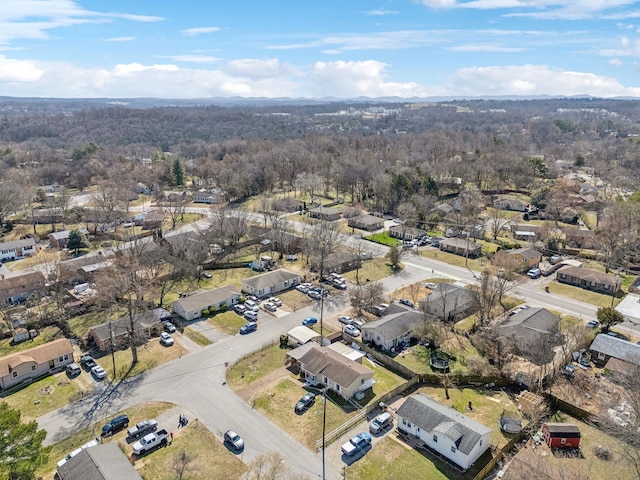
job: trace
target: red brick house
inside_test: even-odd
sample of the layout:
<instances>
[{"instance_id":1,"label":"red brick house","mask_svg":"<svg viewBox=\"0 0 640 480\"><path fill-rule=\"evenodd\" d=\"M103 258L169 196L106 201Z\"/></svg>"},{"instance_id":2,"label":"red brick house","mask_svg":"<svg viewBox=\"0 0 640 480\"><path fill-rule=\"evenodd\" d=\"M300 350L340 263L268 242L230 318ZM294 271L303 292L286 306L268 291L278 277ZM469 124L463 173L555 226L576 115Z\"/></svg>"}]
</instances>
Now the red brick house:
<instances>
[{"instance_id":1,"label":"red brick house","mask_svg":"<svg viewBox=\"0 0 640 480\"><path fill-rule=\"evenodd\" d=\"M578 427L572 424L566 423L544 423L542 429L545 441L550 448L579 448L581 435Z\"/></svg>"},{"instance_id":2,"label":"red brick house","mask_svg":"<svg viewBox=\"0 0 640 480\"><path fill-rule=\"evenodd\" d=\"M621 281L616 276L580 267L570 266L559 269L556 275L556 280L563 283L580 287L589 290L605 293L611 295L615 294L619 289L621 285Z\"/></svg>"}]
</instances>

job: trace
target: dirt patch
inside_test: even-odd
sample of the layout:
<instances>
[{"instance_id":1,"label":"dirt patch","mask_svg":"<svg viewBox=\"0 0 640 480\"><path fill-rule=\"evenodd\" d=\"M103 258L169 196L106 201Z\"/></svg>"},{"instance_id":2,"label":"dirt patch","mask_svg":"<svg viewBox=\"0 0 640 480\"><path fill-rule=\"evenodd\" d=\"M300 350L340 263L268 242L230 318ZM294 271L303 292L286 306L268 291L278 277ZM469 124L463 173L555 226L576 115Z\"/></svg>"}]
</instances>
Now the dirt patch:
<instances>
[{"instance_id":1,"label":"dirt patch","mask_svg":"<svg viewBox=\"0 0 640 480\"><path fill-rule=\"evenodd\" d=\"M265 391L283 379L288 377L292 374L284 367L281 367L247 386L236 390L236 392L244 401L248 403L259 394Z\"/></svg>"}]
</instances>

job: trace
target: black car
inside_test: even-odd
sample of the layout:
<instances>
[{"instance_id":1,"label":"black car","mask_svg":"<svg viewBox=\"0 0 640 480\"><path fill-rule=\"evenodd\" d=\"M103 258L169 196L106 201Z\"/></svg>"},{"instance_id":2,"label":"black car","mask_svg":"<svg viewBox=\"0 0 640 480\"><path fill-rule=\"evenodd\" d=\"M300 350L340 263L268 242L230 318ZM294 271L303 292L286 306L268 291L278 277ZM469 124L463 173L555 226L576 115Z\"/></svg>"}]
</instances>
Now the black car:
<instances>
[{"instance_id":1,"label":"black car","mask_svg":"<svg viewBox=\"0 0 640 480\"><path fill-rule=\"evenodd\" d=\"M307 393L296 403L295 408L295 412L299 413L305 410L315 403L315 395L312 393Z\"/></svg>"},{"instance_id":2,"label":"black car","mask_svg":"<svg viewBox=\"0 0 640 480\"><path fill-rule=\"evenodd\" d=\"M408 306L412 308L414 308L414 303L409 300L405 298L403 298L398 302L404 305Z\"/></svg>"},{"instance_id":3,"label":"black car","mask_svg":"<svg viewBox=\"0 0 640 480\"><path fill-rule=\"evenodd\" d=\"M101 436L108 436L113 434L123 429L128 427L129 423L129 419L127 415L119 415L114 418L102 427Z\"/></svg>"}]
</instances>

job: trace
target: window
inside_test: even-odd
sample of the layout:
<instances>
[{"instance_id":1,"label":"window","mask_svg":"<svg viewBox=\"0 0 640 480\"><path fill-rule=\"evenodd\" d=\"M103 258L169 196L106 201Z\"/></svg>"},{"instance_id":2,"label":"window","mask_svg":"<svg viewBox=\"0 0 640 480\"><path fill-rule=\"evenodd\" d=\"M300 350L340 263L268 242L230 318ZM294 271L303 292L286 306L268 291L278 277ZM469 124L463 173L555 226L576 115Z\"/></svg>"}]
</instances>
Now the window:
<instances>
[{"instance_id":1,"label":"window","mask_svg":"<svg viewBox=\"0 0 640 480\"><path fill-rule=\"evenodd\" d=\"M58 358L58 362L63 362L63 357L62 356Z\"/></svg>"},{"instance_id":2,"label":"window","mask_svg":"<svg viewBox=\"0 0 640 480\"><path fill-rule=\"evenodd\" d=\"M340 392L340 385L337 384L335 385L336 391Z\"/></svg>"},{"instance_id":3,"label":"window","mask_svg":"<svg viewBox=\"0 0 640 480\"><path fill-rule=\"evenodd\" d=\"M600 352L598 354L598 359L600 360L604 360L606 356L604 353Z\"/></svg>"},{"instance_id":4,"label":"window","mask_svg":"<svg viewBox=\"0 0 640 480\"><path fill-rule=\"evenodd\" d=\"M455 446L451 446L451 451L452 453L456 453L456 448Z\"/></svg>"},{"instance_id":5,"label":"window","mask_svg":"<svg viewBox=\"0 0 640 480\"><path fill-rule=\"evenodd\" d=\"M479 445L482 446L483 441L481 440L480 439Z\"/></svg>"},{"instance_id":6,"label":"window","mask_svg":"<svg viewBox=\"0 0 640 480\"><path fill-rule=\"evenodd\" d=\"M417 433L421 432L420 431L420 427L417 427Z\"/></svg>"},{"instance_id":7,"label":"window","mask_svg":"<svg viewBox=\"0 0 640 480\"><path fill-rule=\"evenodd\" d=\"M69 357L67 353L66 355L65 353L64 358L65 361L68 360Z\"/></svg>"},{"instance_id":8,"label":"window","mask_svg":"<svg viewBox=\"0 0 640 480\"><path fill-rule=\"evenodd\" d=\"M403 423L401 424L406 425L406 421L403 417L402 422Z\"/></svg>"},{"instance_id":9,"label":"window","mask_svg":"<svg viewBox=\"0 0 640 480\"><path fill-rule=\"evenodd\" d=\"M438 442L438 438L437 435L433 435L433 442L436 443Z\"/></svg>"},{"instance_id":10,"label":"window","mask_svg":"<svg viewBox=\"0 0 640 480\"><path fill-rule=\"evenodd\" d=\"M567 442L566 438L561 438L561 444L566 444L566 440Z\"/></svg>"},{"instance_id":11,"label":"window","mask_svg":"<svg viewBox=\"0 0 640 480\"><path fill-rule=\"evenodd\" d=\"M15 370L13 373L12 371L12 375L15 379L18 375L18 374Z\"/></svg>"},{"instance_id":12,"label":"window","mask_svg":"<svg viewBox=\"0 0 640 480\"><path fill-rule=\"evenodd\" d=\"M323 382L323 383L328 384L328 379L325 375Z\"/></svg>"},{"instance_id":13,"label":"window","mask_svg":"<svg viewBox=\"0 0 640 480\"><path fill-rule=\"evenodd\" d=\"M31 368L32 371L36 371L37 367L34 365L32 365Z\"/></svg>"}]
</instances>

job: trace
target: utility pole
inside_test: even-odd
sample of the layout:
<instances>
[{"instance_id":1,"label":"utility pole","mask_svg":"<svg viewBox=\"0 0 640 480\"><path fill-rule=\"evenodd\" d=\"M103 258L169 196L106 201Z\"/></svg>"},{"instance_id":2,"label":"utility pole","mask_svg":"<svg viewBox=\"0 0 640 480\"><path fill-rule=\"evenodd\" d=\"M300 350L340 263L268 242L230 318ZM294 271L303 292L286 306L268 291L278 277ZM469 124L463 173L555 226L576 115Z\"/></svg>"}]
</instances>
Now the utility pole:
<instances>
[{"instance_id":1,"label":"utility pole","mask_svg":"<svg viewBox=\"0 0 640 480\"><path fill-rule=\"evenodd\" d=\"M116 373L116 368L114 351L115 341L115 334L114 334L111 321L109 321L110 340L111 346L111 351L113 370L113 377L115 381Z\"/></svg>"}]
</instances>

